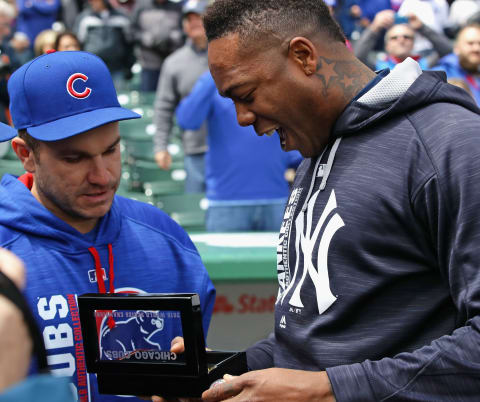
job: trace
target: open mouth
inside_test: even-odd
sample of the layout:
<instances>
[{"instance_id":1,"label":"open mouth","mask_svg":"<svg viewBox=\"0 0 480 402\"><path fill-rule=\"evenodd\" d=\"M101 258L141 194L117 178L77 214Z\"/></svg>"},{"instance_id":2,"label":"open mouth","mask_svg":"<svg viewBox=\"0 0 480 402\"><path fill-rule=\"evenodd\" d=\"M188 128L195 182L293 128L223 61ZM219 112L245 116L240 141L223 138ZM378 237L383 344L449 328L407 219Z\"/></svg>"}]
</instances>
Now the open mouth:
<instances>
[{"instance_id":1,"label":"open mouth","mask_svg":"<svg viewBox=\"0 0 480 402\"><path fill-rule=\"evenodd\" d=\"M276 132L279 136L281 144L282 149L285 149L286 143L286 134L282 127L276 127L264 132L263 134L268 136L270 137Z\"/></svg>"}]
</instances>

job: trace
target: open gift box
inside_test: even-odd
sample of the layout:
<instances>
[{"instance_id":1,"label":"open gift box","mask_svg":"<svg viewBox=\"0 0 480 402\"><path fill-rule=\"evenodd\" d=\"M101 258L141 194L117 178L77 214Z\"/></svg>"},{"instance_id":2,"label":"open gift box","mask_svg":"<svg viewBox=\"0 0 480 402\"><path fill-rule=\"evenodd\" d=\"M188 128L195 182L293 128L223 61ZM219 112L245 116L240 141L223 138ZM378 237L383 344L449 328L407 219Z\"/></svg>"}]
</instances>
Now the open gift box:
<instances>
[{"instance_id":1,"label":"open gift box","mask_svg":"<svg viewBox=\"0 0 480 402\"><path fill-rule=\"evenodd\" d=\"M199 295L193 293L171 294L91 294L79 295L78 301L86 364L88 373L96 373L100 393L120 395L159 395L167 397L200 397L202 392L210 387L211 383L227 374L238 375L247 371L246 352L214 351L206 351L201 315ZM170 352L171 341L178 335L184 338L185 352L181 354Z\"/></svg>"}]
</instances>

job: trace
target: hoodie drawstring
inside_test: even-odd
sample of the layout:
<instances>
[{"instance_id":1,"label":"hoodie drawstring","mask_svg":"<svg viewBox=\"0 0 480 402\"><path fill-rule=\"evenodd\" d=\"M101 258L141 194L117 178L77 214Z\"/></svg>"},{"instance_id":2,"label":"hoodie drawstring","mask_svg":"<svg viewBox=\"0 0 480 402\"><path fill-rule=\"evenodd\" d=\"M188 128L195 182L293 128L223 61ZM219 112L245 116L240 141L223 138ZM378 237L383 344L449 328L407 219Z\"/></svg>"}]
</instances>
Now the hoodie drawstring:
<instances>
[{"instance_id":1,"label":"hoodie drawstring","mask_svg":"<svg viewBox=\"0 0 480 402\"><path fill-rule=\"evenodd\" d=\"M93 246L88 249L94 259L95 265L95 269L98 289L100 293L107 293L101 265L100 257L97 250ZM109 258L109 293L115 293L114 282L114 278L113 249L111 244L108 244ZM112 315L112 311L109 311L109 317L108 315L107 323L110 329L115 328L115 322Z\"/></svg>"},{"instance_id":2,"label":"hoodie drawstring","mask_svg":"<svg viewBox=\"0 0 480 402\"><path fill-rule=\"evenodd\" d=\"M325 189L327 182L329 176L334 162L335 156L342 138L340 137L335 140L330 151L326 165L322 167L322 181L319 190L322 191ZM316 179L319 175L320 163L328 147L326 147L318 158L315 164L312 177L307 196L301 210L301 212L305 213L307 209L308 203L312 194Z\"/></svg>"},{"instance_id":3,"label":"hoodie drawstring","mask_svg":"<svg viewBox=\"0 0 480 402\"><path fill-rule=\"evenodd\" d=\"M325 148L321 155L318 158L315 164L313 171L312 178L306 198L301 210L304 214L306 212L307 208L308 202L313 191L314 186L320 163L323 156L326 150L326 148Z\"/></svg>"},{"instance_id":4,"label":"hoodie drawstring","mask_svg":"<svg viewBox=\"0 0 480 402\"><path fill-rule=\"evenodd\" d=\"M341 136L335 140L335 141L330 152L328 157L327 164L324 169L323 178L320 187L320 191L322 191L325 189L327 182L329 176L332 168L335 156L341 140Z\"/></svg>"}]
</instances>

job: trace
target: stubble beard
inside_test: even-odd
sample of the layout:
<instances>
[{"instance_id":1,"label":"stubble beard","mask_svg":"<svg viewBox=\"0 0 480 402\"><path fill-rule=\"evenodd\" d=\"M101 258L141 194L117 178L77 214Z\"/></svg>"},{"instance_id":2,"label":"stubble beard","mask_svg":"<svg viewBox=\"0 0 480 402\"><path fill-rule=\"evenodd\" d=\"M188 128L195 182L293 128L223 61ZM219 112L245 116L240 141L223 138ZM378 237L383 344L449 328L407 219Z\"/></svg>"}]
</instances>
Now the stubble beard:
<instances>
[{"instance_id":1,"label":"stubble beard","mask_svg":"<svg viewBox=\"0 0 480 402\"><path fill-rule=\"evenodd\" d=\"M41 177L35 177L35 182L38 193L42 200L46 200L58 210L75 220L89 220L103 217L110 209L113 202L113 197L106 209L105 213L101 214L90 214L82 212L79 208L75 208L74 204L76 196L68 196L66 191L64 196L59 196L62 191L55 191L48 179L45 180ZM119 185L120 180L119 178L113 187L115 193ZM109 190L113 186L108 186Z\"/></svg>"}]
</instances>

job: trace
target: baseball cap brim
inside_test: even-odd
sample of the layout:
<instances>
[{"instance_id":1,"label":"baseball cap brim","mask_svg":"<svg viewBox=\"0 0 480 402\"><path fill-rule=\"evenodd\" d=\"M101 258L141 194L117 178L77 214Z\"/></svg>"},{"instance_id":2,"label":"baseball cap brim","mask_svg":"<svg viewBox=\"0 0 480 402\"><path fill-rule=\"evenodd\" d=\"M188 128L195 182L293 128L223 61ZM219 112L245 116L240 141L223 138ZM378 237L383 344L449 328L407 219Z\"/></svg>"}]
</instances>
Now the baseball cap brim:
<instances>
[{"instance_id":1,"label":"baseball cap brim","mask_svg":"<svg viewBox=\"0 0 480 402\"><path fill-rule=\"evenodd\" d=\"M17 130L16 130L12 127L6 124L0 122L0 142L2 142L10 140L16 136L17 136Z\"/></svg>"},{"instance_id":2,"label":"baseball cap brim","mask_svg":"<svg viewBox=\"0 0 480 402\"><path fill-rule=\"evenodd\" d=\"M111 122L139 118L142 116L130 110L120 107L106 108L98 109L70 116L37 126L27 127L26 130L32 137L42 141L54 141L67 138L98 127Z\"/></svg>"}]
</instances>

